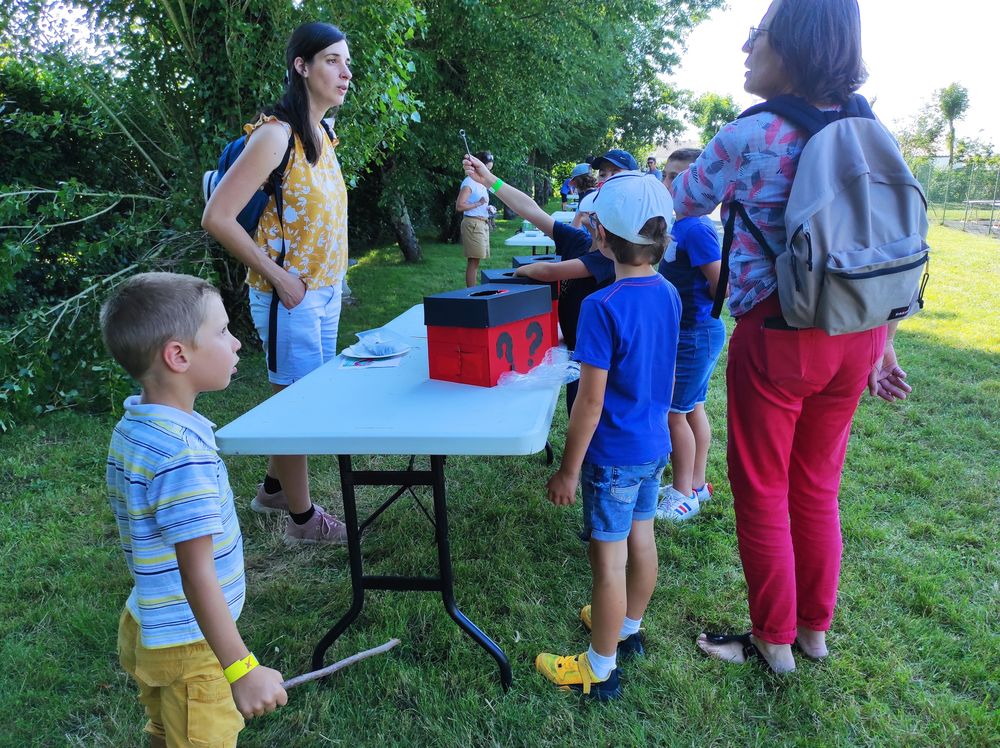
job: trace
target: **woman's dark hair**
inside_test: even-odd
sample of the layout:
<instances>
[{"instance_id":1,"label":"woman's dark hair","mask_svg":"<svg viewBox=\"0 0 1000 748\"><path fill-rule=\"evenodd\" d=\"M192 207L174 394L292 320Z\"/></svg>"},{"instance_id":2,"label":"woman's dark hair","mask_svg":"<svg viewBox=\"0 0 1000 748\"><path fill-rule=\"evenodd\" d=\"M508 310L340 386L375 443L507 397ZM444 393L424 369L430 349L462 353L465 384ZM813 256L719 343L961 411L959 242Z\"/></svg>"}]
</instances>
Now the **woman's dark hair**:
<instances>
[{"instance_id":1,"label":"woman's dark hair","mask_svg":"<svg viewBox=\"0 0 1000 748\"><path fill-rule=\"evenodd\" d=\"M588 192L595 188L597 184L597 178L590 173L587 173L573 178L569 183L575 187L582 198L584 195L584 190Z\"/></svg>"},{"instance_id":2,"label":"woman's dark hair","mask_svg":"<svg viewBox=\"0 0 1000 748\"><path fill-rule=\"evenodd\" d=\"M494 162L494 158L492 153L488 150L484 150L474 154L477 159L484 163L490 163Z\"/></svg>"},{"instance_id":3,"label":"woman's dark hair","mask_svg":"<svg viewBox=\"0 0 1000 748\"><path fill-rule=\"evenodd\" d=\"M294 30L286 47L285 58L286 65L285 88L283 95L276 104L263 110L263 114L275 116L289 124L302 143L306 158L312 164L317 163L321 149L316 131L309 120L310 108L309 96L304 79L294 67L295 58L301 58L307 63L311 63L314 56L324 49L345 39L346 35L334 25L321 22L309 22L301 25Z\"/></svg>"},{"instance_id":4,"label":"woman's dark hair","mask_svg":"<svg viewBox=\"0 0 1000 748\"><path fill-rule=\"evenodd\" d=\"M861 51L860 13L857 0L781 0L767 29L768 42L782 60L784 67L795 83L794 92L812 103L830 103L845 104L868 77Z\"/></svg>"},{"instance_id":5,"label":"woman's dark hair","mask_svg":"<svg viewBox=\"0 0 1000 748\"><path fill-rule=\"evenodd\" d=\"M611 232L605 227L606 241L615 258L619 263L627 265L638 265L646 263L655 265L659 263L670 240L669 228L665 219L661 215L649 219L638 232L642 236L652 240L654 244L640 244L631 242Z\"/></svg>"}]
</instances>

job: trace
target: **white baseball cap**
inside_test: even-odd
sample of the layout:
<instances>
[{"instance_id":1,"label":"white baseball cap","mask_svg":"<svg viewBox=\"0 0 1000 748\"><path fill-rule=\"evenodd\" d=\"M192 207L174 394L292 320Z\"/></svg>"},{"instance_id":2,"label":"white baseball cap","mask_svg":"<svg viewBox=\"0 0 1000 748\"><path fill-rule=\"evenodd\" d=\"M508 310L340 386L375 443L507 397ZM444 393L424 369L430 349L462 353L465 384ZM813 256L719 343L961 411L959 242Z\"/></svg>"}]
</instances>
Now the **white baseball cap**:
<instances>
[{"instance_id":1,"label":"white baseball cap","mask_svg":"<svg viewBox=\"0 0 1000 748\"><path fill-rule=\"evenodd\" d=\"M586 195L579 201L578 212L592 212L594 200L596 196L597 191L593 190Z\"/></svg>"},{"instance_id":2,"label":"white baseball cap","mask_svg":"<svg viewBox=\"0 0 1000 748\"><path fill-rule=\"evenodd\" d=\"M668 190L659 180L650 179L640 171L624 171L609 177L593 195L594 199L591 210L596 213L598 220L610 232L632 243L645 245L654 244L653 240L638 233L651 218L663 217L669 230L672 225L674 213L672 199Z\"/></svg>"}]
</instances>

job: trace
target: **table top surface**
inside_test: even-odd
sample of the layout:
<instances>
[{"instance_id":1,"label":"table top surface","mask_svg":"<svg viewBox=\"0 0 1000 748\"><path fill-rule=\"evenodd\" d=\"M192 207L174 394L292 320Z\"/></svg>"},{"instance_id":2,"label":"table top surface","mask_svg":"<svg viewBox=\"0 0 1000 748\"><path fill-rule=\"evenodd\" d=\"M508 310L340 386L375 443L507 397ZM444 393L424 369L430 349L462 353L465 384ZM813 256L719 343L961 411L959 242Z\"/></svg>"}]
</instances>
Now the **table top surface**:
<instances>
[{"instance_id":1,"label":"table top surface","mask_svg":"<svg viewBox=\"0 0 1000 748\"><path fill-rule=\"evenodd\" d=\"M520 232L505 240L505 245L510 246L545 247L554 247L555 243L552 239L539 231L538 235L532 236L527 236L525 232Z\"/></svg>"},{"instance_id":2,"label":"table top surface","mask_svg":"<svg viewBox=\"0 0 1000 748\"><path fill-rule=\"evenodd\" d=\"M426 330L422 305L416 305L385 326L409 338L412 346L395 368L341 368L343 357L337 357L217 431L216 438L221 451L230 454L408 454L431 455L517 455L538 453L545 445L559 393L559 386L485 388L429 379Z\"/></svg>"},{"instance_id":3,"label":"table top surface","mask_svg":"<svg viewBox=\"0 0 1000 748\"><path fill-rule=\"evenodd\" d=\"M563 211L560 210L554 211L550 214L554 220L565 223L571 223L573 219L576 215L576 211Z\"/></svg>"}]
</instances>

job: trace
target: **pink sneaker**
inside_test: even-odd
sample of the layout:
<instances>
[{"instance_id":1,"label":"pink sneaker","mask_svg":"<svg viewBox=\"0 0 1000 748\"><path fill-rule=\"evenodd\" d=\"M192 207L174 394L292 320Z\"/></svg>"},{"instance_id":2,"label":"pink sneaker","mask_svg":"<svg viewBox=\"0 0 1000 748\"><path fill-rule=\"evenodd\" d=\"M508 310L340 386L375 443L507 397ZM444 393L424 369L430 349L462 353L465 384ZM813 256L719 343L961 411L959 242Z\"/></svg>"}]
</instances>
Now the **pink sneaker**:
<instances>
[{"instance_id":1,"label":"pink sneaker","mask_svg":"<svg viewBox=\"0 0 1000 748\"><path fill-rule=\"evenodd\" d=\"M320 507L314 504L315 512L308 522L302 525L297 525L290 516L287 520L284 536L285 543L289 545L306 544L322 544L343 545L347 544L347 536L346 525L338 519L327 513Z\"/></svg>"},{"instance_id":2,"label":"pink sneaker","mask_svg":"<svg viewBox=\"0 0 1000 748\"><path fill-rule=\"evenodd\" d=\"M287 498L283 490L270 494L265 491L263 483L259 483L256 497L251 501L251 509L256 512L264 514L287 513L289 508Z\"/></svg>"}]
</instances>

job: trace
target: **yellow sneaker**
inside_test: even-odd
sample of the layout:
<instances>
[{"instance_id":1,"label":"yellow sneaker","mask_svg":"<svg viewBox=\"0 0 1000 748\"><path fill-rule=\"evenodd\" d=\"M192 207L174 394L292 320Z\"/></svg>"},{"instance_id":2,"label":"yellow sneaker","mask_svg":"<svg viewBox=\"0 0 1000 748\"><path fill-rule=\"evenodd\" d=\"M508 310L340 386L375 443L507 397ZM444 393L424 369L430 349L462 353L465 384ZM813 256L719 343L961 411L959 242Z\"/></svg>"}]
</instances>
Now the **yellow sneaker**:
<instances>
[{"instance_id":1,"label":"yellow sneaker","mask_svg":"<svg viewBox=\"0 0 1000 748\"><path fill-rule=\"evenodd\" d=\"M590 666L586 652L573 656L561 656L542 652L536 657L535 664L536 670L562 690L572 690L602 701L616 699L621 696L621 687L618 671L616 667L605 680L598 680Z\"/></svg>"}]
</instances>

